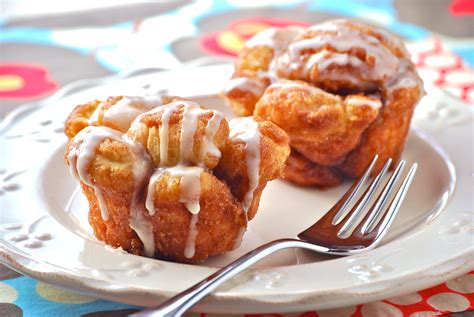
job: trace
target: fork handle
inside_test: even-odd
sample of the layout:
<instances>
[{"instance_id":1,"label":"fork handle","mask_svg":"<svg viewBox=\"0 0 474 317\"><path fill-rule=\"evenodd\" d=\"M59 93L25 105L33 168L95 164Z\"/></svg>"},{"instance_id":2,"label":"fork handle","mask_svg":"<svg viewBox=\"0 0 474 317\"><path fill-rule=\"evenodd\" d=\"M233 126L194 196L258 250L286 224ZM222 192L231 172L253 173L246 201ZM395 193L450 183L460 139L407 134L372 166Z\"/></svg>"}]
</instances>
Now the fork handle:
<instances>
[{"instance_id":1,"label":"fork handle","mask_svg":"<svg viewBox=\"0 0 474 317\"><path fill-rule=\"evenodd\" d=\"M283 249L292 248L309 248L314 249L314 245L295 239L279 239L263 245L245 254L228 265L220 269L211 275L156 307L144 310L130 315L136 317L179 317L195 304L214 290L223 283L262 259L275 252Z\"/></svg>"}]
</instances>

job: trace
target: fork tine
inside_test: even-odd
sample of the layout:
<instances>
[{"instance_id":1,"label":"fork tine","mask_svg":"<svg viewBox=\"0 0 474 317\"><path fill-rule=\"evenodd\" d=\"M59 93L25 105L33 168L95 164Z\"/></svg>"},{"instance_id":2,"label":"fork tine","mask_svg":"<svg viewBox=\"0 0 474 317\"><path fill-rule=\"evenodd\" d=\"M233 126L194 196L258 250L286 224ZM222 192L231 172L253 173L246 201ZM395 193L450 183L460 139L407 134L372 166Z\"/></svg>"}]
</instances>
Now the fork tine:
<instances>
[{"instance_id":1,"label":"fork tine","mask_svg":"<svg viewBox=\"0 0 474 317\"><path fill-rule=\"evenodd\" d=\"M363 235L368 233L369 226L373 226L374 223L384 208L387 203L389 196L393 192L396 181L399 179L406 163L403 159L397 165L389 180L382 191L379 195L376 201L364 218L355 229L354 233L359 232Z\"/></svg>"},{"instance_id":2,"label":"fork tine","mask_svg":"<svg viewBox=\"0 0 474 317\"><path fill-rule=\"evenodd\" d=\"M338 237L343 237L360 219L360 217L366 206L378 189L384 176L388 170L392 162L392 158L389 158L384 165L380 171L374 179L356 204L348 214L344 218L340 223L343 224L338 233Z\"/></svg>"},{"instance_id":3,"label":"fork tine","mask_svg":"<svg viewBox=\"0 0 474 317\"><path fill-rule=\"evenodd\" d=\"M387 212L383 215L378 224L374 226L374 222L378 215L375 216L370 224L371 225L366 227L366 232L370 233L372 231L377 230L375 238L376 240L380 241L386 233L393 222L401 206L410 187L417 169L417 163L414 163L410 169L402 184L398 190L395 196L392 200L389 207Z\"/></svg>"},{"instance_id":4,"label":"fork tine","mask_svg":"<svg viewBox=\"0 0 474 317\"><path fill-rule=\"evenodd\" d=\"M388 182L387 183L382 192L377 199L377 200L364 219L358 226L359 227L355 230L360 229L361 235L367 234L373 230L376 223L381 214L388 208L384 208L387 204L390 196L396 188L396 184L400 178L405 165L405 161L400 161ZM379 220L379 225L381 222Z\"/></svg>"},{"instance_id":5,"label":"fork tine","mask_svg":"<svg viewBox=\"0 0 474 317\"><path fill-rule=\"evenodd\" d=\"M325 216L332 217L334 212L337 210L337 212L332 219L331 222L334 226L341 218L345 213L349 205L350 205L365 183L379 157L376 153L373 159L369 166L364 173L360 178L358 182L353 184L348 190L341 198L331 209Z\"/></svg>"}]
</instances>

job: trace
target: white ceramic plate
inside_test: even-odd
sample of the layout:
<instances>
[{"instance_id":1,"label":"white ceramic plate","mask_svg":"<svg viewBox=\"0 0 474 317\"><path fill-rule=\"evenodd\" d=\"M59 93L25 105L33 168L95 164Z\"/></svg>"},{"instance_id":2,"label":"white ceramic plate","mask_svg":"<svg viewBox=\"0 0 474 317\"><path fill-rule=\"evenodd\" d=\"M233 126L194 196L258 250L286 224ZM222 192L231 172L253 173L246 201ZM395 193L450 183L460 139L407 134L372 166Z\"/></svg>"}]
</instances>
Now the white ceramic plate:
<instances>
[{"instance_id":1,"label":"white ceramic plate","mask_svg":"<svg viewBox=\"0 0 474 317\"><path fill-rule=\"evenodd\" d=\"M165 262L136 256L105 246L93 237L87 221L87 202L77 190L77 183L69 174L63 159L63 153L66 139L62 132L63 121L75 105L97 98L104 98L110 95L135 95L156 89L167 89L171 95L194 96L206 105L230 113L217 94L232 71L230 64L191 69L139 72L104 79L84 81L66 87L56 95L40 103L27 105L11 114L2 124L0 187L0 260L11 268L40 280L103 298L132 304L150 306L198 281L243 252L276 238L293 237L320 217L346 189L348 185L324 191L310 188L299 188L283 181L273 181L267 188L262 198L260 210L253 221L240 249L197 266ZM236 313L247 312L296 311L331 308L382 299L428 287L473 269L474 264L473 151L472 109L439 89L428 87L428 93L418 107L404 155L408 162L418 161L419 169L412 187L399 215L381 247L358 256L336 258L292 250L276 254L228 283L194 308L198 311Z\"/></svg>"}]
</instances>

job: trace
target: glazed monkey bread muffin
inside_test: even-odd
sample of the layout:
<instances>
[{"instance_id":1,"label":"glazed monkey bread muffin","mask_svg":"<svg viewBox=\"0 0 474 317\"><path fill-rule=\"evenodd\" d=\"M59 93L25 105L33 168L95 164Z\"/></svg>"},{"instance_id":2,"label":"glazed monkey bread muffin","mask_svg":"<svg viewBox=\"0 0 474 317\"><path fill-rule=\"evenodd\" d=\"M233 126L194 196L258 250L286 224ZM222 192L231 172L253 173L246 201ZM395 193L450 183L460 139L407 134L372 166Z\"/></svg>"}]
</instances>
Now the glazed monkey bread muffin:
<instances>
[{"instance_id":1,"label":"glazed monkey bread muffin","mask_svg":"<svg viewBox=\"0 0 474 317\"><path fill-rule=\"evenodd\" d=\"M251 117L234 119L228 122L219 111L203 109L199 104L176 97L163 96L131 97L111 97L105 101L95 101L76 107L66 120L65 131L69 139L65 154L72 173L80 182L83 191L89 202L89 221L97 238L114 247L120 247L134 254L168 259L183 262L198 262L233 249L239 246L248 221L253 218L257 210L261 194L267 182L280 176L289 153L289 139L285 132L269 121L257 122Z\"/></svg>"},{"instance_id":2,"label":"glazed monkey bread muffin","mask_svg":"<svg viewBox=\"0 0 474 317\"><path fill-rule=\"evenodd\" d=\"M414 108L423 92L422 83L401 40L385 31L359 23L342 20L335 20L306 28L292 27L265 30L249 40L236 61L234 73L222 93L237 115L253 115L257 121L266 120L273 122L287 132L290 137L291 154L285 167L284 178L300 185L334 186L342 182L343 176L359 177L377 153L380 158L372 173L376 174L388 157L399 160L404 146Z\"/></svg>"}]
</instances>

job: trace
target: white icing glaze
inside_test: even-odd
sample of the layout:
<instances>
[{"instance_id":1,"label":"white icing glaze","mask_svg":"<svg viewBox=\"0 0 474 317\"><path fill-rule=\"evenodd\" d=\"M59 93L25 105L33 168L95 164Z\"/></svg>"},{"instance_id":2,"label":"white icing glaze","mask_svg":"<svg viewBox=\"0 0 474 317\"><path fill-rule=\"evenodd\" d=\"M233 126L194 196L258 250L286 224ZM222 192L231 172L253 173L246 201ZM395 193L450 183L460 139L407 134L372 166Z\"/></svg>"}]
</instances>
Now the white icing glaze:
<instances>
[{"instance_id":1,"label":"white icing glaze","mask_svg":"<svg viewBox=\"0 0 474 317\"><path fill-rule=\"evenodd\" d=\"M395 90L406 88L410 88L419 87L420 91L419 99L425 94L422 80L421 80L414 69L414 67L409 61L403 60L401 63L400 70L397 76L396 76L384 87L387 91L389 95L389 98L393 98L393 94Z\"/></svg>"},{"instance_id":2,"label":"white icing glaze","mask_svg":"<svg viewBox=\"0 0 474 317\"><path fill-rule=\"evenodd\" d=\"M296 81L284 80L283 80L269 86L268 89L276 89L274 88L283 89L295 88L301 90L305 90L310 93L315 94L320 94L325 96L325 98L330 98L339 101L342 99L337 95L331 94L317 87L309 85L305 85L300 83Z\"/></svg>"},{"instance_id":3,"label":"white icing glaze","mask_svg":"<svg viewBox=\"0 0 474 317\"><path fill-rule=\"evenodd\" d=\"M156 210L154 206L154 199L156 188L156 183L161 176L165 170L164 168L157 168L150 178L149 183L147 189L147 193L145 201L145 206L148 211L150 215L154 215L156 212Z\"/></svg>"},{"instance_id":4,"label":"white icing glaze","mask_svg":"<svg viewBox=\"0 0 474 317\"><path fill-rule=\"evenodd\" d=\"M345 65L350 65L354 67L358 67L362 65L362 61L354 56L347 54L339 53L335 53L323 50L315 54L310 57L305 66L305 71L308 72L315 65L317 65L319 71L322 71L334 64L342 66Z\"/></svg>"},{"instance_id":5,"label":"white icing glaze","mask_svg":"<svg viewBox=\"0 0 474 317\"><path fill-rule=\"evenodd\" d=\"M133 144L132 150L134 154L133 163L134 187L131 204L130 205L130 226L138 235L144 246L144 254L149 257L153 256L155 252L155 245L152 225L144 215L145 209L143 205L143 199L142 190L145 186L151 171L151 161L148 157L143 147L138 143L133 142L125 134L123 138L128 144Z\"/></svg>"},{"instance_id":6,"label":"white icing glaze","mask_svg":"<svg viewBox=\"0 0 474 317\"><path fill-rule=\"evenodd\" d=\"M397 89L404 88L419 87L423 89L422 83L414 70L409 66L410 62L404 58L399 58L380 42L385 41L390 46L396 47L407 56L409 56L401 39L382 29L375 28L376 37L369 34L362 33L357 27L361 29L368 27L363 24L343 19L338 19L315 25L305 29L299 27L293 28L271 28L259 33L247 42L246 47L267 46L274 49L274 55L268 70L257 71L258 78L268 78L274 84L269 87L296 87L306 89L312 89L302 85L285 83L281 85L279 75L286 77L290 75L306 80L311 70L317 67L318 71L318 80L341 80L352 83L363 91L386 90L390 96ZM255 84L255 80L238 77L230 80L225 89L225 94L236 88L260 96L266 89ZM357 56L347 53L355 48L363 49L367 55L373 58L374 64L367 63ZM322 30L328 34L319 34L311 38L304 38L305 33L313 32ZM379 102L368 102L363 103L374 108L379 108ZM354 71L348 71L337 66L350 66ZM376 82L385 82L384 87L378 87ZM328 47L334 50L329 52ZM355 104L359 101L351 101Z\"/></svg>"},{"instance_id":7,"label":"white icing glaze","mask_svg":"<svg viewBox=\"0 0 474 317\"><path fill-rule=\"evenodd\" d=\"M89 126L82 130L74 137L67 157L71 174L77 179L87 185L93 188L95 192L101 212L102 220L108 220L108 214L106 204L100 189L93 184L90 178L88 171L89 166L96 152L96 149L101 142L105 139L110 139L123 142L121 133L112 129L104 127L97 127Z\"/></svg>"},{"instance_id":8,"label":"white icing glaze","mask_svg":"<svg viewBox=\"0 0 474 317\"><path fill-rule=\"evenodd\" d=\"M166 169L170 175L175 176L181 177L180 190L180 202L184 203L190 213L195 214L199 213L200 209L200 203L199 203L201 191L200 184L200 178L201 174L204 170L200 167L188 166L177 166Z\"/></svg>"},{"instance_id":9,"label":"white icing glaze","mask_svg":"<svg viewBox=\"0 0 474 317\"><path fill-rule=\"evenodd\" d=\"M281 89L295 88L299 89L306 90L310 91L314 89L318 89L316 87L312 86L305 85L296 81L285 80L281 81L274 83L268 87L268 89L272 89L276 88Z\"/></svg>"},{"instance_id":10,"label":"white icing glaze","mask_svg":"<svg viewBox=\"0 0 474 317\"><path fill-rule=\"evenodd\" d=\"M360 31L351 29L342 19L312 26L310 31L332 31L328 34L320 34L313 37L293 41L288 47L287 53L283 54L278 67L282 69L287 69L307 71L317 63L319 69L324 69L333 64L340 65L351 65L356 68L360 69L359 76L367 80L382 80L395 75L399 66L398 58L382 45L378 39L370 35L362 34ZM353 56L346 56L348 51L355 48L359 48L364 49L367 54L375 58L375 65L370 67ZM336 55L324 53L318 56L304 60L303 54L308 50L318 50L329 46L337 51ZM345 78L353 76L348 72L332 70L328 75L332 79L342 79L354 81L354 78ZM325 73L319 73L318 78L324 79Z\"/></svg>"},{"instance_id":11,"label":"white icing glaze","mask_svg":"<svg viewBox=\"0 0 474 317\"><path fill-rule=\"evenodd\" d=\"M309 25L308 30L333 31L338 31L339 25L347 23L347 20L343 19L334 19L310 26Z\"/></svg>"},{"instance_id":12,"label":"white icing glaze","mask_svg":"<svg viewBox=\"0 0 474 317\"><path fill-rule=\"evenodd\" d=\"M348 51L353 48L362 48L375 56L379 56L382 52L376 51L383 48L375 45L379 43L377 39L371 36L367 36L364 38L360 38L360 33L347 29L345 33L339 30L337 34L325 35L318 35L312 38L308 38L297 41L290 44L288 50L290 59L294 61L299 59L304 50L315 49L319 49L327 45L329 45L339 51Z\"/></svg>"},{"instance_id":13,"label":"white icing glaze","mask_svg":"<svg viewBox=\"0 0 474 317\"><path fill-rule=\"evenodd\" d=\"M154 108L162 105L162 100L161 96L157 95L149 95L142 97L124 97L111 107L104 112L103 121L106 126L109 122L110 123L117 127L122 131L126 131L129 127L131 123L137 116Z\"/></svg>"},{"instance_id":14,"label":"white icing glaze","mask_svg":"<svg viewBox=\"0 0 474 317\"><path fill-rule=\"evenodd\" d=\"M229 80L226 84L224 90L225 93L229 93L235 89L240 89L238 90L249 92L254 95L258 97L262 95L266 87L262 82L256 79L251 78L247 77L237 77ZM266 76L266 74L262 74L263 76Z\"/></svg>"},{"instance_id":15,"label":"white icing glaze","mask_svg":"<svg viewBox=\"0 0 474 317\"><path fill-rule=\"evenodd\" d=\"M395 46L401 50L405 56L409 57L410 55L406 47L401 38L393 34L386 30L381 28L376 28L377 32L381 34L383 36L384 40L391 43L390 46Z\"/></svg>"},{"instance_id":16,"label":"white icing glaze","mask_svg":"<svg viewBox=\"0 0 474 317\"><path fill-rule=\"evenodd\" d=\"M197 235L198 235L197 224L199 216L198 214L193 214L191 219L188 237L184 251L184 256L187 258L192 258L195 254L195 250Z\"/></svg>"},{"instance_id":17,"label":"white icing glaze","mask_svg":"<svg viewBox=\"0 0 474 317\"><path fill-rule=\"evenodd\" d=\"M274 83L278 81L279 79L279 78L275 71L274 72L275 66L274 67L275 59L273 59L269 67L269 70L265 71L260 70L260 71L257 72L257 76L260 78L266 78L271 82L269 83Z\"/></svg>"},{"instance_id":18,"label":"white icing glaze","mask_svg":"<svg viewBox=\"0 0 474 317\"><path fill-rule=\"evenodd\" d=\"M88 121L89 125L99 125L99 113L102 111L103 105L102 101L97 107L91 116Z\"/></svg>"},{"instance_id":19,"label":"white icing glaze","mask_svg":"<svg viewBox=\"0 0 474 317\"><path fill-rule=\"evenodd\" d=\"M214 111L213 117L208 121L205 131L200 150L200 161L203 162L205 158L208 154L212 156L220 158L222 154L215 144L214 140L218 130L224 117L224 115L220 112Z\"/></svg>"},{"instance_id":20,"label":"white icing glaze","mask_svg":"<svg viewBox=\"0 0 474 317\"><path fill-rule=\"evenodd\" d=\"M257 46L268 46L272 48L277 51L276 54L285 49L296 37L302 33L304 29L302 27L294 26L289 26L282 28L269 28L257 34L246 42L245 46L249 48Z\"/></svg>"},{"instance_id":21,"label":"white icing glaze","mask_svg":"<svg viewBox=\"0 0 474 317\"><path fill-rule=\"evenodd\" d=\"M149 256L153 256L155 247L152 226L144 216L142 202L141 190L146 183L146 180L150 172L150 161L145 151L141 145L129 139L118 131L105 127L101 127L89 126L79 132L74 138L67 158L69 163L71 172L76 178L94 189L98 200L103 220L108 220L108 214L105 202L99 188L93 184L89 176L88 171L89 166L96 152L97 148L103 140L110 139L127 143L133 156L133 164L132 168L134 180L134 188L130 204L130 226L137 234L141 240L144 246L145 255Z\"/></svg>"},{"instance_id":22,"label":"white icing glaze","mask_svg":"<svg viewBox=\"0 0 474 317\"><path fill-rule=\"evenodd\" d=\"M150 179L146 199L146 207L151 215L155 215L154 197L155 193L156 183L163 174L167 173L172 177L180 177L180 196L179 201L185 205L188 210L192 215L188 236L184 252L185 257L192 258L195 253L195 244L198 232L196 226L199 218L201 189L200 181L200 177L204 169L200 167L188 166L176 166L174 167L158 168L154 173Z\"/></svg>"},{"instance_id":23,"label":"white icing glaze","mask_svg":"<svg viewBox=\"0 0 474 317\"><path fill-rule=\"evenodd\" d=\"M106 202L102 192L98 187L94 186L92 186L94 190L97 201L101 212L101 216L103 220L108 220L108 210Z\"/></svg>"},{"instance_id":24,"label":"white icing glaze","mask_svg":"<svg viewBox=\"0 0 474 317\"><path fill-rule=\"evenodd\" d=\"M417 86L422 87L422 83L420 79L414 72L404 71L404 72L399 75L400 76L395 77L393 81L388 84L387 87L392 90L395 90L405 88L413 88Z\"/></svg>"},{"instance_id":25,"label":"white icing glaze","mask_svg":"<svg viewBox=\"0 0 474 317\"><path fill-rule=\"evenodd\" d=\"M257 46L265 46L274 47L274 36L278 29L276 28L268 28L258 33L251 38L246 42L245 46L249 48Z\"/></svg>"},{"instance_id":26,"label":"white icing glaze","mask_svg":"<svg viewBox=\"0 0 474 317\"><path fill-rule=\"evenodd\" d=\"M260 134L258 124L252 117L246 117L242 118L236 118L231 120L229 124L230 126L230 139L239 140L245 143L246 157L248 180L248 190L244 196L243 205L244 212L247 213L253 199L254 193L259 184L260 166Z\"/></svg>"},{"instance_id":27,"label":"white icing glaze","mask_svg":"<svg viewBox=\"0 0 474 317\"><path fill-rule=\"evenodd\" d=\"M374 109L378 109L382 106L382 102L381 101L377 99L373 99L363 98L355 96L350 96L345 99L346 104L352 106L368 106Z\"/></svg>"},{"instance_id":28,"label":"white icing glaze","mask_svg":"<svg viewBox=\"0 0 474 317\"><path fill-rule=\"evenodd\" d=\"M407 88L412 88L416 86L417 86L419 81L413 76L406 76L408 77L403 77L398 80L395 84L391 86L392 89Z\"/></svg>"},{"instance_id":29,"label":"white icing glaze","mask_svg":"<svg viewBox=\"0 0 474 317\"><path fill-rule=\"evenodd\" d=\"M124 96L115 104L103 112L103 118L102 120L104 125L111 124L122 131L126 131L130 126L130 125L137 116L152 109L162 105L162 97L159 95L147 95L143 97L136 96L132 97ZM89 119L89 125L99 125L99 113L103 111L103 104L101 102Z\"/></svg>"},{"instance_id":30,"label":"white icing glaze","mask_svg":"<svg viewBox=\"0 0 474 317\"><path fill-rule=\"evenodd\" d=\"M268 69L258 71L256 75L260 78L268 78L272 83L278 81L278 77L275 71L275 64L276 60L286 49L289 44L299 35L303 32L303 28L296 26L288 26L290 27L278 28L269 28L257 34L246 42L246 47L249 48L257 46L267 46L273 48L273 56ZM224 89L224 93L228 93L234 89L239 89L250 93L258 97L262 95L266 88L265 84L258 80L244 77L238 77L230 80L226 85Z\"/></svg>"},{"instance_id":31,"label":"white icing glaze","mask_svg":"<svg viewBox=\"0 0 474 317\"><path fill-rule=\"evenodd\" d=\"M172 114L180 109L184 109L181 123L180 150L179 164L186 164L193 160L194 136L198 126L198 121L201 116L212 113L213 115L209 120L205 129L203 141L199 150L198 164L202 164L206 154L209 153L220 158L221 153L214 144L214 138L216 134L224 115L218 111L203 109L197 103L189 101L177 101L164 106L161 118L161 124L159 129L160 141L160 166L166 166L170 163L168 161L169 139L169 121ZM147 113L155 112L155 109Z\"/></svg>"},{"instance_id":32,"label":"white icing glaze","mask_svg":"<svg viewBox=\"0 0 474 317\"><path fill-rule=\"evenodd\" d=\"M248 229L244 226L239 229L239 231L236 236L234 242L232 249L233 250L237 249L242 243L242 240L244 235L247 230Z\"/></svg>"},{"instance_id":33,"label":"white icing glaze","mask_svg":"<svg viewBox=\"0 0 474 317\"><path fill-rule=\"evenodd\" d=\"M130 226L136 233L141 241L142 241L144 250L144 254L149 257L153 257L155 252L155 242L153 232L153 227L151 223L145 218L142 211L132 213L130 220Z\"/></svg>"},{"instance_id":34,"label":"white icing glaze","mask_svg":"<svg viewBox=\"0 0 474 317\"><path fill-rule=\"evenodd\" d=\"M169 121L171 116L174 112L176 109L173 107L165 107L162 114L161 119L161 124L159 128L160 146L160 166L165 166L168 162L168 155L169 133Z\"/></svg>"},{"instance_id":35,"label":"white icing glaze","mask_svg":"<svg viewBox=\"0 0 474 317\"><path fill-rule=\"evenodd\" d=\"M178 165L173 167L159 168L154 172L150 179L148 186L148 190L146 200L146 207L151 215L155 214L155 209L153 199L155 191L156 183L163 174L166 173L173 177L181 177L180 186L180 200L192 214L197 214L200 210L200 206L199 202L200 198L200 177L204 169L200 167Z\"/></svg>"},{"instance_id":36,"label":"white icing glaze","mask_svg":"<svg viewBox=\"0 0 474 317\"><path fill-rule=\"evenodd\" d=\"M180 163L192 161L193 157L194 140L194 136L198 126L198 122L199 116L207 112L203 109L196 103L192 102L185 102L184 105L185 105L183 115L181 127L180 146Z\"/></svg>"}]
</instances>

